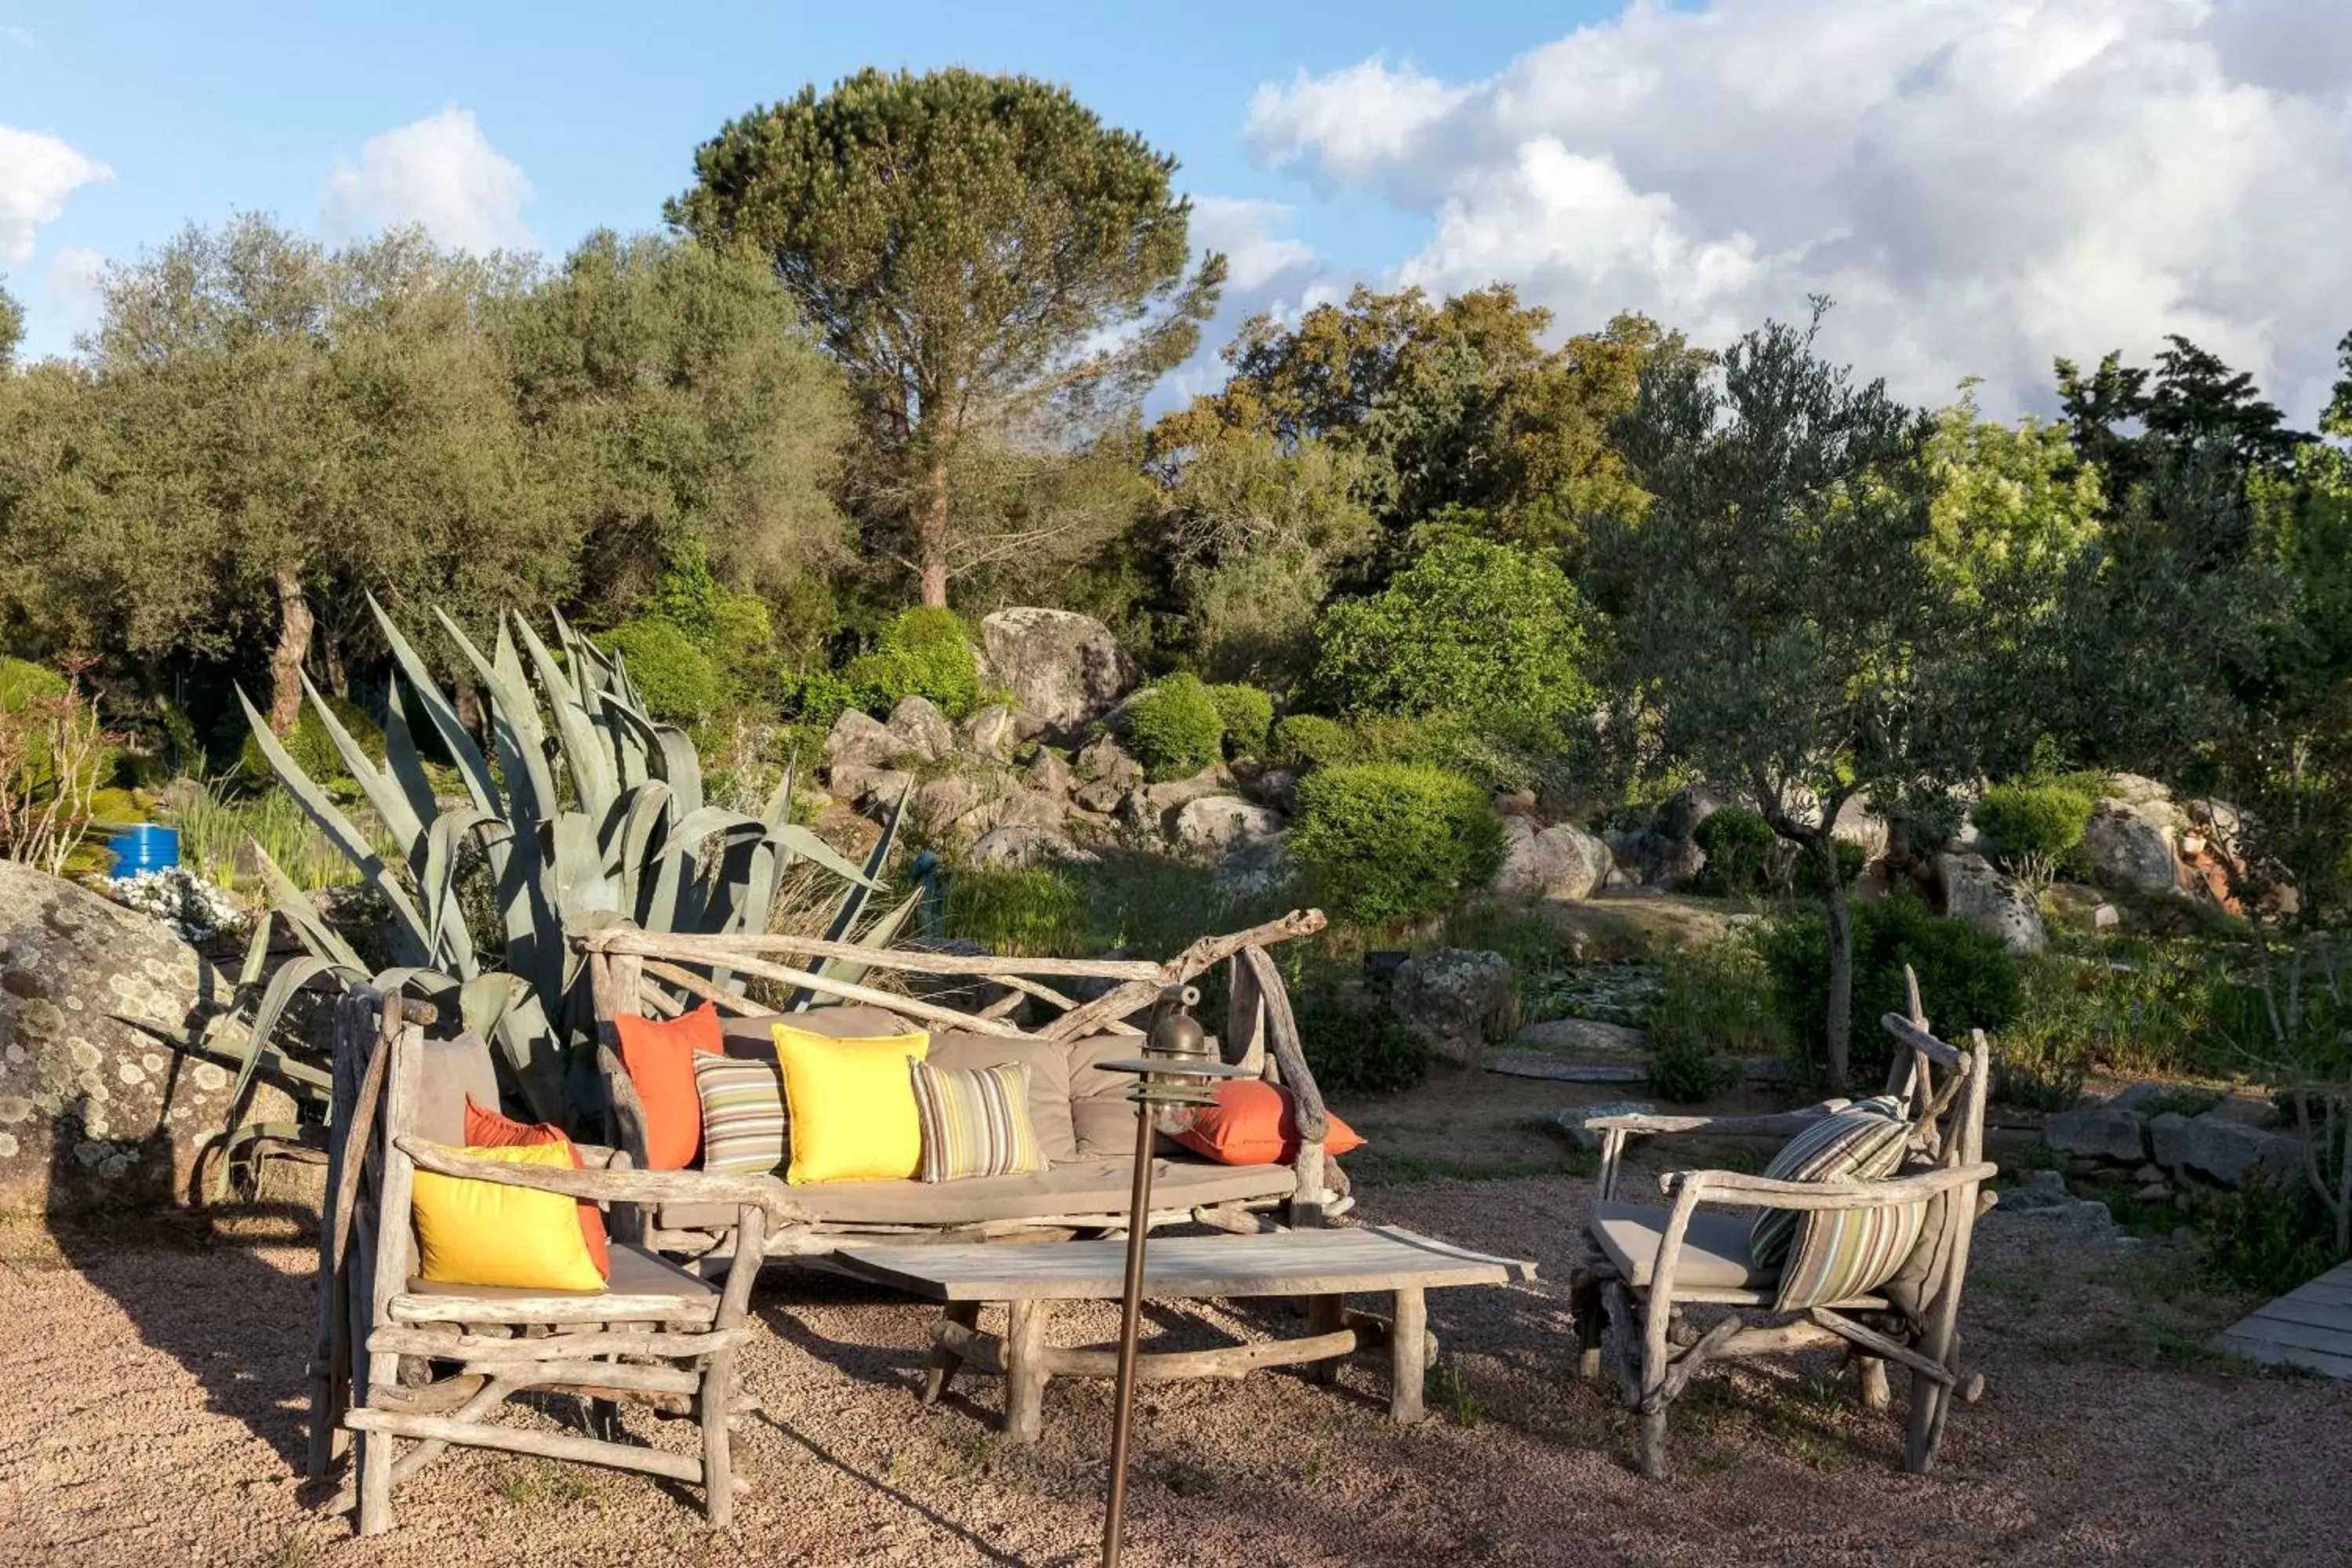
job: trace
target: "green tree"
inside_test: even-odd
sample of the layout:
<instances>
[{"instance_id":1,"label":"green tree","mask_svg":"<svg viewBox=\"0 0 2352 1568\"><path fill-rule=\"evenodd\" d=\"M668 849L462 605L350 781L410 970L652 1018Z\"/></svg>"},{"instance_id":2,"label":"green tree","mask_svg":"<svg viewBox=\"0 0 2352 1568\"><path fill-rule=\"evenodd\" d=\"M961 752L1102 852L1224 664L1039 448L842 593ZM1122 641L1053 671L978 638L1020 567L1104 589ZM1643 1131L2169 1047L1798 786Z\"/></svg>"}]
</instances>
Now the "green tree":
<instances>
[{"instance_id":1,"label":"green tree","mask_svg":"<svg viewBox=\"0 0 2352 1568\"><path fill-rule=\"evenodd\" d=\"M1649 760L1746 785L1772 830L1812 858L1826 922L1830 965L1825 1037L1829 1079L1840 1092L1847 1083L1853 989L1852 927L1832 826L1841 807L1858 795L1941 785L1978 771L2002 742L2001 717L2025 710L1984 689L2004 672L1990 649L2016 639L1979 637L1979 619L1939 579L1931 545L1938 489L1927 455L1934 423L1815 354L1811 330L1769 322L1728 351L1719 377L1687 358L1658 359L1644 370L1638 405L1622 434L1634 474L1652 500L1644 515L1607 531L1603 552L1628 595L1620 630L1624 689L1633 693L1632 731L1655 750Z\"/></svg>"},{"instance_id":2,"label":"green tree","mask_svg":"<svg viewBox=\"0 0 2352 1568\"><path fill-rule=\"evenodd\" d=\"M4 287L0 287L0 373L11 368L16 352L22 341L24 327L22 304ZM0 275L0 285L5 285L5 275Z\"/></svg>"},{"instance_id":3,"label":"green tree","mask_svg":"<svg viewBox=\"0 0 2352 1568\"><path fill-rule=\"evenodd\" d=\"M923 605L944 607L950 579L999 542L960 536L952 488L959 461L976 440L1039 455L1084 444L1071 438L1127 411L1152 382L1190 353L1224 274L1215 256L1186 279L1188 204L1171 191L1174 163L1130 132L1108 128L1066 89L1032 79L950 69L919 76L867 69L820 96L814 87L733 121L696 153L697 185L667 205L670 220L710 243L748 242L766 253L826 350L840 364L877 468L864 500L900 531L899 558L916 575ZM1055 546L1050 537L1024 545L1034 556Z\"/></svg>"},{"instance_id":4,"label":"green tree","mask_svg":"<svg viewBox=\"0 0 2352 1568\"><path fill-rule=\"evenodd\" d=\"M530 437L533 481L583 552L583 590L609 614L627 614L667 565L701 562L718 587L780 595L844 559L843 521L832 498L850 426L845 395L763 255L747 248L715 249L691 240L598 232L491 316L491 335L513 381L515 404Z\"/></svg>"},{"instance_id":5,"label":"green tree","mask_svg":"<svg viewBox=\"0 0 2352 1568\"><path fill-rule=\"evenodd\" d=\"M1564 718L1593 699L1584 670L1584 615L1574 587L1559 567L1535 552L1482 538L1460 526L1432 524L1416 534L1420 553L1376 595L1334 602L1317 623L1318 655L1312 685L1320 699L1349 713L1445 714L1520 737L1556 737Z\"/></svg>"}]
</instances>

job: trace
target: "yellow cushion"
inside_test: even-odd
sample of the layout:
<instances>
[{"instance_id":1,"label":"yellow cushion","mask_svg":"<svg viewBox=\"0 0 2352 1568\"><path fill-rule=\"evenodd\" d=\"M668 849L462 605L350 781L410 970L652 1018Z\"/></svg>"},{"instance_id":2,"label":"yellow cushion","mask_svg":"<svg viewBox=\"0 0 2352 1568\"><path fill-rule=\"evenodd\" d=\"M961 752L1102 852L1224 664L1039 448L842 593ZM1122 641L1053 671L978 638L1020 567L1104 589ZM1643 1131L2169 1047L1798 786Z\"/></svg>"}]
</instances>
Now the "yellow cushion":
<instances>
[{"instance_id":1,"label":"yellow cushion","mask_svg":"<svg viewBox=\"0 0 2352 1568\"><path fill-rule=\"evenodd\" d=\"M919 1116L907 1063L926 1056L929 1036L922 1032L885 1037L835 1039L778 1023L772 1029L786 1093L791 1149L786 1182L795 1184L911 1178L920 1163L921 1143Z\"/></svg>"},{"instance_id":2,"label":"yellow cushion","mask_svg":"<svg viewBox=\"0 0 2352 1568\"><path fill-rule=\"evenodd\" d=\"M606 1288L583 1237L574 1199L569 1195L466 1178L455 1178L417 1168L412 1189L413 1215L421 1254L419 1274L427 1280L458 1284L571 1291L599 1291ZM450 1150L467 1157L510 1164L572 1170L571 1145L562 1141L541 1144Z\"/></svg>"}]
</instances>

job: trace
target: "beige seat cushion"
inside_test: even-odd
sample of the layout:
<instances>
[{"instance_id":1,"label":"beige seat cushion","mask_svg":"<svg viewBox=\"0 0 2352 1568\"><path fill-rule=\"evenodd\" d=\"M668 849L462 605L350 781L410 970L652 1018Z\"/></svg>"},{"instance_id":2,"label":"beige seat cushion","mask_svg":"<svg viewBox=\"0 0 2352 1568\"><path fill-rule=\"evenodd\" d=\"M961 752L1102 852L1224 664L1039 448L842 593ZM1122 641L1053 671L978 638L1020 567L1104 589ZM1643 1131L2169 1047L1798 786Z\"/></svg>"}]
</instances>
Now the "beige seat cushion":
<instances>
[{"instance_id":1,"label":"beige seat cushion","mask_svg":"<svg viewBox=\"0 0 2352 1568\"><path fill-rule=\"evenodd\" d=\"M500 1103L495 1069L486 1043L470 1030L454 1038L423 1040L417 1080L419 1090L409 1130L430 1141L456 1147L465 1145L465 1106L469 1095L484 1110L499 1111Z\"/></svg>"},{"instance_id":2,"label":"beige seat cushion","mask_svg":"<svg viewBox=\"0 0 2352 1568\"><path fill-rule=\"evenodd\" d=\"M804 1012L747 1016L721 1016L722 1047L728 1055L743 1059L773 1059L772 1025L782 1021L795 1028L833 1038L877 1037L902 1034L920 1026L878 1006L859 1004L812 1008Z\"/></svg>"},{"instance_id":3,"label":"beige seat cushion","mask_svg":"<svg viewBox=\"0 0 2352 1568\"><path fill-rule=\"evenodd\" d=\"M717 1297L717 1288L641 1247L615 1241L609 1246L611 1268L607 1287L609 1292L628 1295L667 1295L695 1303ZM455 1284L411 1277L406 1287L411 1294L487 1300L540 1299L575 1296L587 1300L605 1292L579 1292ZM731 1224L737 1212L730 1207L720 1223Z\"/></svg>"},{"instance_id":4,"label":"beige seat cushion","mask_svg":"<svg viewBox=\"0 0 2352 1568\"><path fill-rule=\"evenodd\" d=\"M838 1224L957 1225L995 1220L1047 1219L1060 1215L1121 1215L1131 1199L1132 1161L1095 1159L1057 1165L1043 1173L1013 1176L969 1178L932 1184L912 1180L821 1184L787 1187L791 1201L808 1209L816 1220ZM1171 1158L1154 1163L1154 1207L1191 1206L1287 1195L1296 1188L1293 1170L1280 1165L1225 1166L1204 1161ZM732 1207L705 1204L669 1204L659 1209L659 1223L666 1229L710 1229L732 1224Z\"/></svg>"},{"instance_id":5,"label":"beige seat cushion","mask_svg":"<svg viewBox=\"0 0 2352 1568\"><path fill-rule=\"evenodd\" d=\"M1775 1281L1777 1270L1759 1270L1751 1260L1749 1237L1752 1216L1701 1209L1693 1214L1678 1258L1675 1278L1676 1288L1767 1289ZM1647 1287L1668 1212L1663 1207L1601 1202L1595 1205L1591 1226L1601 1246L1628 1283L1638 1288Z\"/></svg>"},{"instance_id":6,"label":"beige seat cushion","mask_svg":"<svg viewBox=\"0 0 2352 1568\"><path fill-rule=\"evenodd\" d=\"M1069 1047L1057 1042L1005 1037L962 1031L943 1031L933 1034L925 1059L931 1067L965 1072L1007 1063L1024 1064L1028 1069L1027 1109L1040 1147L1050 1165L1076 1162L1082 1156L1072 1121L1069 1072Z\"/></svg>"}]
</instances>

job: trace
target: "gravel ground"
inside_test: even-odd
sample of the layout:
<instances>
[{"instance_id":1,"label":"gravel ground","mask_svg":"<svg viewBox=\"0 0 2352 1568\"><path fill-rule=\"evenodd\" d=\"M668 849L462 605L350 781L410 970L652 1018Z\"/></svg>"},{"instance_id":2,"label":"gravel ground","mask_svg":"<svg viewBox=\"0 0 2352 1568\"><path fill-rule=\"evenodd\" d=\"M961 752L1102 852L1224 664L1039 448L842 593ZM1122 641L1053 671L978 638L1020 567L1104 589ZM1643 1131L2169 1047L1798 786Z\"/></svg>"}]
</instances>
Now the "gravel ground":
<instances>
[{"instance_id":1,"label":"gravel ground","mask_svg":"<svg viewBox=\"0 0 2352 1568\"><path fill-rule=\"evenodd\" d=\"M1336 1390L1287 1373L1145 1388L1129 1531L1130 1563L1144 1564L2326 1563L2352 1561L2352 1530L2337 1486L2352 1469L2352 1385L2262 1375L2201 1352L2202 1337L2244 1307L2199 1286L2189 1256L2167 1243L2115 1246L2019 1218L1985 1226L1963 1327L1991 1392L1954 1416L1936 1476L1899 1473L1900 1416L1860 1413L1826 1354L1702 1381L1673 1415L1676 1480L1660 1488L1629 1471L1630 1422L1604 1396L1576 1383L1562 1292L1590 1183L1561 1173L1384 1184L1363 1216L1538 1260L1547 1282L1534 1288L1433 1292L1430 1321L1446 1348L1424 1426L1389 1427L1379 1367L1351 1366ZM310 1288L307 1216L295 1205L219 1230L188 1219L62 1231L0 1220L0 1564L73 1565L724 1563L1072 1565L1093 1562L1109 1405L1108 1384L1058 1380L1047 1394L1045 1441L1024 1452L996 1441L997 1382L968 1375L936 1410L914 1401L930 1311L847 1281L779 1267L762 1278L748 1374L766 1411L739 1440L737 1468L754 1483L728 1537L707 1532L693 1488L478 1451L455 1451L397 1494L394 1532L363 1543L316 1509L330 1489L299 1479ZM1175 1344L1285 1330L1282 1306L1252 1303L1160 1324ZM688 1452L691 1428L635 1413L629 1426L646 1442ZM1069 1313L1057 1333L1108 1341L1116 1309ZM558 1399L506 1419L542 1423L575 1414Z\"/></svg>"}]
</instances>

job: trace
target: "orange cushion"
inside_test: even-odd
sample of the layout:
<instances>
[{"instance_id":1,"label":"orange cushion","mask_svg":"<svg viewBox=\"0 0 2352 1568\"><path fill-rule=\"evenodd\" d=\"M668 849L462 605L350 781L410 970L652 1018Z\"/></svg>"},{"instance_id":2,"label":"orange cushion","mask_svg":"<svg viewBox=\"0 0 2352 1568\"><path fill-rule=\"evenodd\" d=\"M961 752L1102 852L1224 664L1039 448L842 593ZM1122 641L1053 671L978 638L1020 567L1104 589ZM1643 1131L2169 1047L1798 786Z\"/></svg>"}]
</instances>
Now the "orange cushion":
<instances>
[{"instance_id":1,"label":"orange cushion","mask_svg":"<svg viewBox=\"0 0 2352 1568\"><path fill-rule=\"evenodd\" d=\"M615 1019L622 1061L644 1110L646 1167L656 1172L692 1167L700 1149L700 1104L692 1067L693 1053L723 1054L722 1034L715 1005L707 1003L672 1021L627 1015Z\"/></svg>"},{"instance_id":2,"label":"orange cushion","mask_svg":"<svg viewBox=\"0 0 2352 1568\"><path fill-rule=\"evenodd\" d=\"M465 1141L468 1149L565 1144L574 1169L583 1168L577 1152L561 1130L550 1124L525 1124L492 1110L485 1110L468 1095L466 1100ZM575 1205L583 1238L600 1275L609 1279L610 1265L607 1235L600 1209L593 1202L581 1201Z\"/></svg>"},{"instance_id":3,"label":"orange cushion","mask_svg":"<svg viewBox=\"0 0 2352 1568\"><path fill-rule=\"evenodd\" d=\"M1173 1135L1178 1143L1217 1163L1232 1165L1287 1163L1297 1158L1300 1144L1294 1099L1289 1089L1257 1079L1232 1079L1217 1084L1215 1104L1200 1110L1190 1126ZM1365 1140L1334 1114L1328 1114L1324 1146L1326 1156L1339 1156L1364 1145Z\"/></svg>"}]
</instances>

